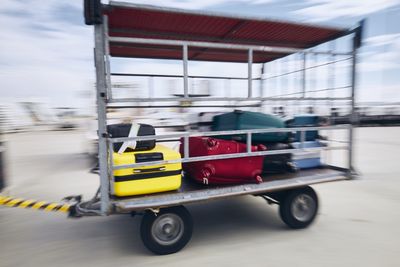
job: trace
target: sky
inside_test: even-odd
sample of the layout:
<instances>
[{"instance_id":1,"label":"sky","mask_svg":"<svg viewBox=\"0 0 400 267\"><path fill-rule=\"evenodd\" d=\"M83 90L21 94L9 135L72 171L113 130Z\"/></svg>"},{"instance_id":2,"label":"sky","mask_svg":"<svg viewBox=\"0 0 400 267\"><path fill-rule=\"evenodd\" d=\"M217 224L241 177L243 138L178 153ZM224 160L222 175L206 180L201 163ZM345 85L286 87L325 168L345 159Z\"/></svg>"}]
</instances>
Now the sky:
<instances>
[{"instance_id":1,"label":"sky","mask_svg":"<svg viewBox=\"0 0 400 267\"><path fill-rule=\"evenodd\" d=\"M93 58L93 27L84 25L82 1L76 0L2 0L0 7L0 28L3 40L0 44L0 101L43 99L55 106L81 107L88 104L88 96L93 95L95 76ZM357 101L400 101L400 0L268 0L160 0L146 1L127 1L128 2L141 3L189 9L209 10L233 14L246 15L336 26L351 27L363 18L367 19L363 45L359 52L357 95ZM183 67L169 63L140 60L132 62L115 60L112 65L119 71L127 71L138 68L143 72L167 72L172 70L181 71ZM245 69L241 67L233 68L223 68L217 67L204 69L201 64L191 64L190 74L203 74L220 70L224 75L229 71L240 75Z\"/></svg>"}]
</instances>

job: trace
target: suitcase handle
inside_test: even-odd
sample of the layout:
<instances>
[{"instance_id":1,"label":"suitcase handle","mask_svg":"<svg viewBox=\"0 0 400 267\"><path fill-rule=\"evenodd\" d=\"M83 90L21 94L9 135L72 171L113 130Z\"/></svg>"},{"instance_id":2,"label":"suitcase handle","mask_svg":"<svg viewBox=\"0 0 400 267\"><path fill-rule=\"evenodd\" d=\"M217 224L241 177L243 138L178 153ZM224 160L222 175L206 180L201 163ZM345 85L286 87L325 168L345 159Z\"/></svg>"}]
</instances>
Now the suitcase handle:
<instances>
[{"instance_id":1,"label":"suitcase handle","mask_svg":"<svg viewBox=\"0 0 400 267\"><path fill-rule=\"evenodd\" d=\"M165 171L166 169L166 167L165 166L161 166L161 167L154 168L142 169L135 169L134 168L133 173L141 173L150 172L161 171Z\"/></svg>"}]
</instances>

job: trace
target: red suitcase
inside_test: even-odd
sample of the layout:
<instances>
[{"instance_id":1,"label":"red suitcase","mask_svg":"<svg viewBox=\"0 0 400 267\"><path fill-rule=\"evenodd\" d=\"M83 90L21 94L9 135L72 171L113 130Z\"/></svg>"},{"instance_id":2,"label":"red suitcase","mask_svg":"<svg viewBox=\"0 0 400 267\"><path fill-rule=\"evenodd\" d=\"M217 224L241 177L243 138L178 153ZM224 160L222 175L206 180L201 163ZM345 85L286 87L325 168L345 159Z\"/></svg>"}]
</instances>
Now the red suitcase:
<instances>
[{"instance_id":1,"label":"red suitcase","mask_svg":"<svg viewBox=\"0 0 400 267\"><path fill-rule=\"evenodd\" d=\"M260 176L262 172L263 156L253 156L251 157L234 158L230 159L213 160L185 163L183 165L183 169L188 176L195 180L204 184L234 184L254 182L259 183L263 181ZM246 153L246 145L235 141L224 140L206 137L189 137L189 157L205 156L225 154L242 153ZM258 146L252 146L252 151L266 150L266 146L260 145ZM183 142L181 142L180 151L183 158Z\"/></svg>"}]
</instances>

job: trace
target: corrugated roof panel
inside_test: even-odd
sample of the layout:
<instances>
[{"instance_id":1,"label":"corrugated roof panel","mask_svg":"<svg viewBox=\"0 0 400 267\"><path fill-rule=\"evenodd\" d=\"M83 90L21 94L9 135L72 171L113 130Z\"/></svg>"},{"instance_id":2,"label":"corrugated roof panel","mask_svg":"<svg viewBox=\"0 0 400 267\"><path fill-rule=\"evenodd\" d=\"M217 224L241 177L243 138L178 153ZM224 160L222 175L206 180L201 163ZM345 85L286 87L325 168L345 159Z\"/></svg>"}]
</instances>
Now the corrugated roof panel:
<instances>
[{"instance_id":1,"label":"corrugated roof panel","mask_svg":"<svg viewBox=\"0 0 400 267\"><path fill-rule=\"evenodd\" d=\"M109 31L109 36L146 38L199 41L257 45L264 46L276 46L298 48L307 48L333 39L344 34L347 30L286 22L245 18L180 10L111 2L104 13L108 15ZM110 43L110 55L115 56L142 57L158 58L181 59L182 52L180 47L170 48L165 48L161 46L133 45ZM192 55L192 60L229 61L240 62L247 62L247 53L239 54L231 50L220 51L215 49L207 49L190 47L189 51ZM265 54L256 52L254 56L254 62L263 62L272 60L288 54Z\"/></svg>"}]
</instances>

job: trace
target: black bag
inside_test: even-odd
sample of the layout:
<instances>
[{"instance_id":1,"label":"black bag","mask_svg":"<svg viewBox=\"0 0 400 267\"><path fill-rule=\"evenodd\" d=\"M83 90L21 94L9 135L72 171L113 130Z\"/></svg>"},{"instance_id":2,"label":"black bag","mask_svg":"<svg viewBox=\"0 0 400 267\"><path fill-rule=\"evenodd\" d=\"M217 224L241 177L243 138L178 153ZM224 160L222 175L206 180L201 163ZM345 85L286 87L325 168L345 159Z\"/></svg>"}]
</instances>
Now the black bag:
<instances>
[{"instance_id":1,"label":"black bag","mask_svg":"<svg viewBox=\"0 0 400 267\"><path fill-rule=\"evenodd\" d=\"M120 123L122 124L118 124L108 125L107 129L110 138L128 137L132 124L126 124ZM124 151L128 152L146 150L152 150L155 146L155 140L146 140L142 141L137 141L135 150L129 147ZM142 136L155 135L155 130L153 126L146 124L139 124L139 128L137 136ZM123 143L119 142L114 144L114 151L117 152L121 147Z\"/></svg>"},{"instance_id":2,"label":"black bag","mask_svg":"<svg viewBox=\"0 0 400 267\"><path fill-rule=\"evenodd\" d=\"M263 173L266 174L280 173L293 172L297 172L298 170L297 166L296 165L292 160L292 154L290 153L286 153L282 154L272 155L267 155L264 157L263 166ZM277 143L275 144L271 144L267 147L267 151L275 150L292 149L292 146L288 144L282 143Z\"/></svg>"}]
</instances>

